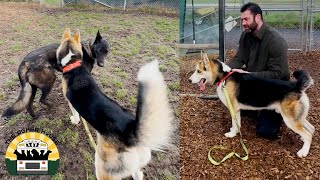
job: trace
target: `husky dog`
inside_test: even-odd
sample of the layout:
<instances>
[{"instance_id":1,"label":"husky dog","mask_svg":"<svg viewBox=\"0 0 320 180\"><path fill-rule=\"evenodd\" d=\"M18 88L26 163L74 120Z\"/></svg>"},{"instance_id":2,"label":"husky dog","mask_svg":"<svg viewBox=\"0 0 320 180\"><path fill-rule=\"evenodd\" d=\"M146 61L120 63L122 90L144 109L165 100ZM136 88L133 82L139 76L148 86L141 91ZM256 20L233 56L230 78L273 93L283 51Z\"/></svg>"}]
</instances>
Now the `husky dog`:
<instances>
[{"instance_id":1,"label":"husky dog","mask_svg":"<svg viewBox=\"0 0 320 180\"><path fill-rule=\"evenodd\" d=\"M241 73L233 71L229 66L218 60L210 61L205 53L202 60L197 63L193 75L188 79L192 83L198 83L201 90L205 89L205 84L210 83L217 83L217 91L220 100L227 106L227 102L221 88L226 87L231 103L234 108L236 115L236 119L232 119L232 126L229 133L225 133L225 137L234 137L239 131L236 124L236 120L240 128L241 121L240 112L241 109L248 110L261 110L265 109L274 110L279 113L280 113L286 125L296 133L300 135L304 143L302 148L296 153L300 157L304 157L308 155L315 128L306 119L309 108L309 99L305 92L313 83L313 79L303 70L294 71L293 75L297 81L287 81L272 79L266 79L257 77L248 73Z\"/></svg>"},{"instance_id":2,"label":"husky dog","mask_svg":"<svg viewBox=\"0 0 320 180\"><path fill-rule=\"evenodd\" d=\"M56 43L42 47L31 52L24 58L19 67L18 71L18 75L20 80L21 88L19 96L17 101L11 106L4 111L2 115L2 119L5 120L11 116L17 114L26 109L32 117L35 117L35 114L32 108L32 105L38 88L41 89L42 94L40 98L40 102L50 108L53 106L45 100L52 89L56 79L55 70L62 72L62 70L58 63L57 65L56 55L56 51L60 44ZM84 42L82 43L83 59L83 63L87 68L90 73L96 61L97 65L103 68L104 62L110 50L110 46L108 41L100 35L99 30L93 43L90 41Z\"/></svg>"},{"instance_id":3,"label":"husky dog","mask_svg":"<svg viewBox=\"0 0 320 180\"><path fill-rule=\"evenodd\" d=\"M143 174L141 170L151 159L151 150L160 150L169 145L173 129L172 124L173 118L173 114L168 101L166 84L160 71L156 60L143 66L139 71L138 76L139 85L138 102L136 116L133 116L130 112L102 93L95 81L87 69L82 63L82 51L79 31L72 37L70 29L66 29L63 35L57 54L58 63L63 67L63 77L62 81L63 93L67 100L73 114L70 118L73 124L77 124L82 116L97 132L97 145L95 155L95 165L96 175L98 180L120 179L131 175L135 179L143 179Z\"/></svg>"}]
</instances>

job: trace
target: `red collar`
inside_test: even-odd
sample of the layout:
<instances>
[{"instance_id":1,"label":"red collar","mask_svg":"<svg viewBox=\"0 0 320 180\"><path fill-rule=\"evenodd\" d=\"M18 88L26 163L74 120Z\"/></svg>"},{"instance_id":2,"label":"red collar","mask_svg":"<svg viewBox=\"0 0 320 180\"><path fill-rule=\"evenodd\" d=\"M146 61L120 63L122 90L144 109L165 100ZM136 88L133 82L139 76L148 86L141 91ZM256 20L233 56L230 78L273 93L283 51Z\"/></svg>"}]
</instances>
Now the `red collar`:
<instances>
[{"instance_id":1,"label":"red collar","mask_svg":"<svg viewBox=\"0 0 320 180\"><path fill-rule=\"evenodd\" d=\"M62 68L64 69L62 69L63 73L64 73L68 71L81 65L81 61L79 60L77 60L73 62Z\"/></svg>"},{"instance_id":2,"label":"red collar","mask_svg":"<svg viewBox=\"0 0 320 180\"><path fill-rule=\"evenodd\" d=\"M216 84L217 86L221 85L219 84L226 80L229 76L235 72L235 71L232 70L218 82Z\"/></svg>"}]
</instances>

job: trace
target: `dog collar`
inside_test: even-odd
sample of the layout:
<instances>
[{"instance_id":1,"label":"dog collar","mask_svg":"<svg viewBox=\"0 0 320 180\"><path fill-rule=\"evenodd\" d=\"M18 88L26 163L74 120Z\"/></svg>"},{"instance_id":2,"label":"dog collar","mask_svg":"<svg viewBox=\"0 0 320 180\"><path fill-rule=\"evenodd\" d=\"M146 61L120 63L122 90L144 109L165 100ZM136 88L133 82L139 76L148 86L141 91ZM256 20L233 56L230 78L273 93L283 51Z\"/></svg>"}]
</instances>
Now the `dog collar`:
<instances>
[{"instance_id":1,"label":"dog collar","mask_svg":"<svg viewBox=\"0 0 320 180\"><path fill-rule=\"evenodd\" d=\"M64 73L71 70L72 69L80 66L81 65L81 61L79 60L77 60L73 62L64 67L63 66L62 72Z\"/></svg>"},{"instance_id":2,"label":"dog collar","mask_svg":"<svg viewBox=\"0 0 320 180\"><path fill-rule=\"evenodd\" d=\"M231 70L231 71L218 82L216 84L218 87L220 84L221 83L227 79L230 75L234 73L235 72Z\"/></svg>"}]
</instances>

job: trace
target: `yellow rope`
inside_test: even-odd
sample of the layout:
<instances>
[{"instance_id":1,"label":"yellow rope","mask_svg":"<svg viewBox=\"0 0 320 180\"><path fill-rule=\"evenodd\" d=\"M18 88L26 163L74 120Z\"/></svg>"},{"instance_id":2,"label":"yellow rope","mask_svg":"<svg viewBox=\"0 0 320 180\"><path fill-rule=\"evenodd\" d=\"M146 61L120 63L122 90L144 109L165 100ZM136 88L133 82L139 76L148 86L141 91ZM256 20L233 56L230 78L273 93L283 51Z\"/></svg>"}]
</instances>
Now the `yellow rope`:
<instances>
[{"instance_id":1,"label":"yellow rope","mask_svg":"<svg viewBox=\"0 0 320 180\"><path fill-rule=\"evenodd\" d=\"M83 123L85 129L90 141L91 146L95 149L96 149L96 145L91 133L87 124L87 123L85 119L81 117L81 119Z\"/></svg>"},{"instance_id":2,"label":"yellow rope","mask_svg":"<svg viewBox=\"0 0 320 180\"><path fill-rule=\"evenodd\" d=\"M246 146L243 141L242 135L240 130L239 125L237 121L236 115L228 94L226 87L223 85L222 84L222 89L227 102L228 108L230 112L231 118L236 121L235 122L237 126L240 136L240 142L246 154L244 157L242 157L237 153L234 151L231 152L226 155L222 160L218 161L211 157L211 152L215 149L223 150L228 149L224 147L219 145L214 146L211 148L210 149L208 153L208 158L211 163L215 165L219 165L228 159L235 155L235 156L244 161L248 159L248 150Z\"/></svg>"}]
</instances>

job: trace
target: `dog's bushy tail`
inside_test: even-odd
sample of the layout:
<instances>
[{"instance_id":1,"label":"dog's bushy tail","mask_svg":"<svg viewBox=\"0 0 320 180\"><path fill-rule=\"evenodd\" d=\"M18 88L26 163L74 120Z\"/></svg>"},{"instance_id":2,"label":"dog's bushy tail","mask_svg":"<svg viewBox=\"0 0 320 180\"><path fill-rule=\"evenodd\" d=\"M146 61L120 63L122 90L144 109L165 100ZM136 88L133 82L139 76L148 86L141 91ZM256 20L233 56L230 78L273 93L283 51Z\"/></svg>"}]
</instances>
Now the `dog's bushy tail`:
<instances>
[{"instance_id":1,"label":"dog's bushy tail","mask_svg":"<svg viewBox=\"0 0 320 180\"><path fill-rule=\"evenodd\" d=\"M297 90L304 91L310 87L310 86L314 84L314 82L310 75L306 72L303 70L298 70L294 72L293 75L297 81L296 84L296 86Z\"/></svg>"},{"instance_id":2,"label":"dog's bushy tail","mask_svg":"<svg viewBox=\"0 0 320 180\"><path fill-rule=\"evenodd\" d=\"M16 102L11 106L4 111L1 117L3 119L9 118L10 116L15 115L26 109L27 106L30 100L32 93L32 88L30 84L26 82L26 80L25 78L19 69L18 73L20 81L21 87L20 93Z\"/></svg>"},{"instance_id":3,"label":"dog's bushy tail","mask_svg":"<svg viewBox=\"0 0 320 180\"><path fill-rule=\"evenodd\" d=\"M167 87L161 72L159 71L158 62L159 61L155 60L145 65L139 70L138 77L139 85L138 100L138 104L136 116L138 123L137 135L140 143L140 145L148 147L153 150L161 150L170 144L170 141L173 130L173 126L172 124L174 119L173 112L169 104L168 94Z\"/></svg>"}]
</instances>

